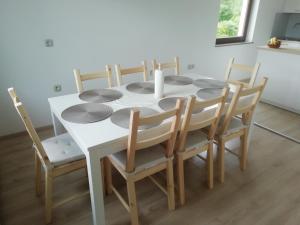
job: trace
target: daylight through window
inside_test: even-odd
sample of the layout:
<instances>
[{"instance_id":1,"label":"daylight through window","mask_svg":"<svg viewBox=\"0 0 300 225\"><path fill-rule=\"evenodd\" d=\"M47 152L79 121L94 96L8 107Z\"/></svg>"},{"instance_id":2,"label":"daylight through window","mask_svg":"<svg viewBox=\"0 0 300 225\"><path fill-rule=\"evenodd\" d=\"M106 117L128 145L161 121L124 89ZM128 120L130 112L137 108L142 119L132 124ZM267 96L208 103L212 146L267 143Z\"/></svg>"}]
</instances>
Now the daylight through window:
<instances>
[{"instance_id":1,"label":"daylight through window","mask_svg":"<svg viewBox=\"0 0 300 225\"><path fill-rule=\"evenodd\" d=\"M240 42L244 42L246 39L247 31L249 20L252 3L252 0L221 0L217 30L217 35L216 44L222 44Z\"/></svg>"}]
</instances>

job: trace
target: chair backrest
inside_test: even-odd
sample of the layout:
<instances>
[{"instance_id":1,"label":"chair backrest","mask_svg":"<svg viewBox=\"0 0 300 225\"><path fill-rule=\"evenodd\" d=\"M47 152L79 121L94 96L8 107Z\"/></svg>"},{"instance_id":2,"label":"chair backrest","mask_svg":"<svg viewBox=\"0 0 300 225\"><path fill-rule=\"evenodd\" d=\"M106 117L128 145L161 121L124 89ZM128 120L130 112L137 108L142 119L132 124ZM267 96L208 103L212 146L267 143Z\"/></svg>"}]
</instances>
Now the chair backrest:
<instances>
[{"instance_id":1,"label":"chair backrest","mask_svg":"<svg viewBox=\"0 0 300 225\"><path fill-rule=\"evenodd\" d=\"M145 117L141 117L138 110L131 110L130 125L128 142L127 151L127 157L126 172L132 172L135 167L135 155L136 151L144 149L158 144L167 142L165 149L165 156L169 158L173 156L173 152L179 125L181 116L181 112L183 104L183 100L178 100L174 109L168 111L153 115ZM167 128L166 132L161 133L158 135L156 134L146 135L146 138L139 138L138 131L139 126L155 124L159 123L166 120L171 118L171 125Z\"/></svg>"},{"instance_id":2,"label":"chair backrest","mask_svg":"<svg viewBox=\"0 0 300 225\"><path fill-rule=\"evenodd\" d=\"M212 141L216 132L219 121L223 112L227 97L229 92L229 88L224 88L220 96L213 99L202 101L198 101L195 96L190 96L188 100L187 105L181 126L178 141L177 151L185 151L185 145L187 136L189 132L202 129L208 127L208 134L207 139ZM202 111L193 115L193 111L198 111L202 110Z\"/></svg>"},{"instance_id":3,"label":"chair backrest","mask_svg":"<svg viewBox=\"0 0 300 225\"><path fill-rule=\"evenodd\" d=\"M8 91L11 97L15 107L24 124L27 131L41 157L45 159L47 158L47 156L44 149L42 145L39 137L34 127L24 106L20 101L14 89L15 88L9 88Z\"/></svg>"},{"instance_id":4,"label":"chair backrest","mask_svg":"<svg viewBox=\"0 0 300 225\"><path fill-rule=\"evenodd\" d=\"M108 87L111 88L112 86L112 69L110 65L106 65L106 67L105 71L88 73L81 73L79 69L74 69L73 71L75 78L77 90L80 94L83 90L83 81L90 80L105 78L107 79L108 83Z\"/></svg>"},{"instance_id":5,"label":"chair backrest","mask_svg":"<svg viewBox=\"0 0 300 225\"><path fill-rule=\"evenodd\" d=\"M142 65L137 67L123 68L121 68L121 66L119 64L115 65L115 67L117 78L117 82L118 86L121 86L122 84L122 76L133 74L142 73L143 75L143 80L146 81L148 80L147 63L145 60L143 62L142 60Z\"/></svg>"},{"instance_id":6,"label":"chair backrest","mask_svg":"<svg viewBox=\"0 0 300 225\"><path fill-rule=\"evenodd\" d=\"M177 75L181 74L180 73L179 58L180 57L174 57L174 61L173 62L161 63L157 63L156 59L152 60L152 64L153 72L159 68L159 64L160 65L160 69L162 70L166 69L170 69L174 68L176 76Z\"/></svg>"},{"instance_id":7,"label":"chair backrest","mask_svg":"<svg viewBox=\"0 0 300 225\"><path fill-rule=\"evenodd\" d=\"M259 85L256 86L251 88L243 88L243 84L238 84L230 104L226 113L223 121L221 125L220 126L220 134L222 134L226 133L230 124L231 120L234 116L241 115L242 115L242 122L246 125L250 123L252 119L256 106L259 101L263 91L267 83L268 79L264 77Z\"/></svg>"},{"instance_id":8,"label":"chair backrest","mask_svg":"<svg viewBox=\"0 0 300 225\"><path fill-rule=\"evenodd\" d=\"M244 87L253 87L258 74L258 71L260 67L260 63L256 63L254 67L246 65L234 63L235 59L236 58L230 58L226 71L225 76L225 80L227 81L231 80L230 76L232 71L235 70L251 74L249 79L245 79L248 81L241 80L239 81L238 82L244 85Z\"/></svg>"}]
</instances>

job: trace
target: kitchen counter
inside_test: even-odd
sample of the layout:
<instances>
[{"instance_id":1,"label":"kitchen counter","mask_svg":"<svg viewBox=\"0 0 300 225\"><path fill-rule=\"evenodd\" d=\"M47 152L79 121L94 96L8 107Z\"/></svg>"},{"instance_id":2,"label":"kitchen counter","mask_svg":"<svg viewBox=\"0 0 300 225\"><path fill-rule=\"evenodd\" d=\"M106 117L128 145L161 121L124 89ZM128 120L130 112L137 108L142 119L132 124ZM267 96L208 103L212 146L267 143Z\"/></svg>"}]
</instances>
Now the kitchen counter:
<instances>
[{"instance_id":1,"label":"kitchen counter","mask_svg":"<svg viewBox=\"0 0 300 225\"><path fill-rule=\"evenodd\" d=\"M280 48L276 49L268 47L267 45L263 46L259 46L256 48L263 50L276 52L280 53L284 53L300 55L300 42L298 41L288 41L282 40L282 43Z\"/></svg>"},{"instance_id":2,"label":"kitchen counter","mask_svg":"<svg viewBox=\"0 0 300 225\"><path fill-rule=\"evenodd\" d=\"M278 49L271 48L267 46L259 46L256 48L263 50L276 52L280 53L284 53L293 54L300 55L300 48L293 48L281 47Z\"/></svg>"},{"instance_id":3,"label":"kitchen counter","mask_svg":"<svg viewBox=\"0 0 300 225\"><path fill-rule=\"evenodd\" d=\"M269 80L262 96L262 100L273 105L298 113L300 113L300 55L300 47L296 47L300 44L299 42L293 42L292 47L285 47L288 45L282 44L283 47L278 49L273 49L266 46L262 46L258 47L257 62L261 63L258 79L256 80L260 81L263 75L269 78Z\"/></svg>"}]
</instances>

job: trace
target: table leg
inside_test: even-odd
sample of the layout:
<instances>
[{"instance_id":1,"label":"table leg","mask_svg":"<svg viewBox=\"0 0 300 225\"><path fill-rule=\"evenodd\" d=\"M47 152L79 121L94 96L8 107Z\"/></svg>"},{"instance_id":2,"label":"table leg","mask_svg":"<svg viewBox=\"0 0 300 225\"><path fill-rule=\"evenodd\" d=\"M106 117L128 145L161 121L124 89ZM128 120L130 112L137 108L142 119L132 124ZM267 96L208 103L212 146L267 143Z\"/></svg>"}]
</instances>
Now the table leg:
<instances>
[{"instance_id":1,"label":"table leg","mask_svg":"<svg viewBox=\"0 0 300 225\"><path fill-rule=\"evenodd\" d=\"M51 108L51 110L52 122L54 130L54 131L55 136L57 136L66 132L65 128L64 127L57 118L53 112Z\"/></svg>"},{"instance_id":2,"label":"table leg","mask_svg":"<svg viewBox=\"0 0 300 225\"><path fill-rule=\"evenodd\" d=\"M95 154L90 153L86 155L88 174L91 203L93 218L93 225L105 225L104 200L103 197L103 187L101 175L102 175L100 162L100 158Z\"/></svg>"}]
</instances>

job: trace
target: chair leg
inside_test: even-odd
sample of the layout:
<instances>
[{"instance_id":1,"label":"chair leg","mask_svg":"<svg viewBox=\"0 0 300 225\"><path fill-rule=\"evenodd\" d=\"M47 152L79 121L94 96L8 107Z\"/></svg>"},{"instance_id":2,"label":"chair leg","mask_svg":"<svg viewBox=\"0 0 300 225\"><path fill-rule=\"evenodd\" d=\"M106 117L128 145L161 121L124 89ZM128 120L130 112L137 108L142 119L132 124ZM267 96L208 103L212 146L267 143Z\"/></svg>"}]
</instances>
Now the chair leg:
<instances>
[{"instance_id":1,"label":"chair leg","mask_svg":"<svg viewBox=\"0 0 300 225\"><path fill-rule=\"evenodd\" d=\"M50 171L46 171L45 176L45 201L46 219L46 224L47 224L51 223L52 219L52 207L53 201L52 197L53 189L53 181L52 172Z\"/></svg>"},{"instance_id":2,"label":"chair leg","mask_svg":"<svg viewBox=\"0 0 300 225\"><path fill-rule=\"evenodd\" d=\"M241 136L241 147L240 164L240 168L243 172L246 168L247 161L248 147L248 131L249 130L245 129L244 134L245 135Z\"/></svg>"},{"instance_id":3,"label":"chair leg","mask_svg":"<svg viewBox=\"0 0 300 225\"><path fill-rule=\"evenodd\" d=\"M167 165L166 174L167 172L167 183L168 201L168 206L169 210L174 210L175 208L175 200L174 187L174 183L173 166L173 160L168 160Z\"/></svg>"},{"instance_id":4,"label":"chair leg","mask_svg":"<svg viewBox=\"0 0 300 225\"><path fill-rule=\"evenodd\" d=\"M41 195L41 162L39 158L37 153L35 153L35 183L36 195L39 196Z\"/></svg>"},{"instance_id":5,"label":"chair leg","mask_svg":"<svg viewBox=\"0 0 300 225\"><path fill-rule=\"evenodd\" d=\"M177 180L179 196L180 204L183 205L185 204L185 192L184 175L184 161L182 157L182 156L177 155Z\"/></svg>"},{"instance_id":6,"label":"chair leg","mask_svg":"<svg viewBox=\"0 0 300 225\"><path fill-rule=\"evenodd\" d=\"M138 213L136 197L135 186L135 182L130 179L128 179L127 182L127 187L128 197L130 212L131 221L131 225L139 225Z\"/></svg>"},{"instance_id":7,"label":"chair leg","mask_svg":"<svg viewBox=\"0 0 300 225\"><path fill-rule=\"evenodd\" d=\"M112 194L112 168L111 163L109 159L109 158L106 157L104 160L105 168L105 178L106 188L107 194Z\"/></svg>"},{"instance_id":8,"label":"chair leg","mask_svg":"<svg viewBox=\"0 0 300 225\"><path fill-rule=\"evenodd\" d=\"M219 181L222 183L224 183L224 176L225 172L224 163L225 147L225 143L223 139L221 138L219 138L218 143L218 163L219 177Z\"/></svg>"},{"instance_id":9,"label":"chair leg","mask_svg":"<svg viewBox=\"0 0 300 225\"><path fill-rule=\"evenodd\" d=\"M208 185L209 189L212 189L214 184L213 167L213 143L210 143L208 147L207 154L207 161L208 177Z\"/></svg>"}]
</instances>

